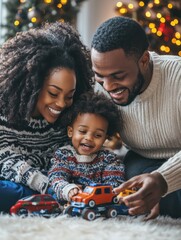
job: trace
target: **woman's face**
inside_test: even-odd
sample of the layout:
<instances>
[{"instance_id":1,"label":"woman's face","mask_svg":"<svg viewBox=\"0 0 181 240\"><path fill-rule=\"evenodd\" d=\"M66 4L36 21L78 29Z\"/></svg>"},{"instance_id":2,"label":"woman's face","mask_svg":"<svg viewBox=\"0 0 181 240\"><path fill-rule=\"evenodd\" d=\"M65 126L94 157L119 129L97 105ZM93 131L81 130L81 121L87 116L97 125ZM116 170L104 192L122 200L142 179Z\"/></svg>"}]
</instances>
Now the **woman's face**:
<instances>
[{"instance_id":1,"label":"woman's face","mask_svg":"<svg viewBox=\"0 0 181 240\"><path fill-rule=\"evenodd\" d=\"M35 110L33 116L34 117L42 116L45 119L50 123L54 123L59 117L62 111L66 108L72 105L73 101L73 96L75 92L76 88L76 76L74 70L73 70L66 68L57 68L52 71L45 81L43 87L40 92Z\"/></svg>"}]
</instances>

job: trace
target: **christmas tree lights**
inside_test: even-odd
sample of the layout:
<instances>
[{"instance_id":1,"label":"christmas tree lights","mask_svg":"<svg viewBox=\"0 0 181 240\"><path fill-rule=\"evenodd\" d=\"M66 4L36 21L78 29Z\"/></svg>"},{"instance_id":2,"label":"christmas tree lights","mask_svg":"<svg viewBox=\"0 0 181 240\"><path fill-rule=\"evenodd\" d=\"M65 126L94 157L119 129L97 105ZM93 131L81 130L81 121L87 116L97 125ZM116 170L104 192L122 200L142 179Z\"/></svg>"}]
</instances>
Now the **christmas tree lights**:
<instances>
[{"instance_id":1,"label":"christmas tree lights","mask_svg":"<svg viewBox=\"0 0 181 240\"><path fill-rule=\"evenodd\" d=\"M7 10L7 24L3 26L7 31L6 35L4 36L5 40L9 38L15 36L16 32L29 30L27 29L31 28L35 28L41 26L45 22L50 22L61 21L70 22L71 24L75 24L75 19L81 5L81 3L86 0L12 0L8 0L4 3Z\"/></svg>"},{"instance_id":2,"label":"christmas tree lights","mask_svg":"<svg viewBox=\"0 0 181 240\"><path fill-rule=\"evenodd\" d=\"M181 56L181 1L175 0L170 1L166 0L136 0L134 1L118 1L115 7L118 14L122 16L127 16L133 18L139 22L143 27L148 36L150 43L150 49L162 54L166 53L167 54L173 54Z\"/></svg>"}]
</instances>

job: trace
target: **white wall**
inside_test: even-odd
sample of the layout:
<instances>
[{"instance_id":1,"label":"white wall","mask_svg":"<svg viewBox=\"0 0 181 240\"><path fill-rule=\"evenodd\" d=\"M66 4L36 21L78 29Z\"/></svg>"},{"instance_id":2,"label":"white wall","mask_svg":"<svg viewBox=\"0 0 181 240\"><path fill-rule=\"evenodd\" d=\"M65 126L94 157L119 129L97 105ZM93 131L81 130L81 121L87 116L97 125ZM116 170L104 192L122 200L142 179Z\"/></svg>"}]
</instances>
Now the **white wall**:
<instances>
[{"instance_id":1,"label":"white wall","mask_svg":"<svg viewBox=\"0 0 181 240\"><path fill-rule=\"evenodd\" d=\"M84 2L83 2L78 15L77 20L77 29L79 32L85 45L86 45L90 48L93 35L97 27L103 22L108 19L117 15L115 9L116 4L119 0L88 0Z\"/></svg>"},{"instance_id":2,"label":"white wall","mask_svg":"<svg viewBox=\"0 0 181 240\"><path fill-rule=\"evenodd\" d=\"M5 8L3 3L4 3L8 0L0 0L0 46L4 41L3 37L4 35L6 30L4 29L6 28L2 28L1 25L2 24L6 24L6 8Z\"/></svg>"}]
</instances>

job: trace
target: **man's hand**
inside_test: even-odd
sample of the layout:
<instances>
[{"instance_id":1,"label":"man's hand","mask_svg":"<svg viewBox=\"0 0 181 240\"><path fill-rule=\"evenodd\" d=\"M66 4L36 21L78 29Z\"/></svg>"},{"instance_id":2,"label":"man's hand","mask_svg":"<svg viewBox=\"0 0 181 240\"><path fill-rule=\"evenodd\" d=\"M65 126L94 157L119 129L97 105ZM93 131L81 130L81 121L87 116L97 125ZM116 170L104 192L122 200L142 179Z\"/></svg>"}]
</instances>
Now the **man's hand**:
<instances>
[{"instance_id":1,"label":"man's hand","mask_svg":"<svg viewBox=\"0 0 181 240\"><path fill-rule=\"evenodd\" d=\"M130 189L135 188L139 190L137 192L130 195L122 198L121 200L129 207L129 214L132 215L146 214L149 213L160 200L163 195L167 192L167 184L166 182L160 173L156 172L149 174L151 173L139 175L132 178L118 187L114 189L114 192L118 194L122 191L126 189Z\"/></svg>"},{"instance_id":2,"label":"man's hand","mask_svg":"<svg viewBox=\"0 0 181 240\"><path fill-rule=\"evenodd\" d=\"M159 217L159 204L156 204L151 210L149 214L144 218L145 221L153 219L157 217L158 215Z\"/></svg>"}]
</instances>

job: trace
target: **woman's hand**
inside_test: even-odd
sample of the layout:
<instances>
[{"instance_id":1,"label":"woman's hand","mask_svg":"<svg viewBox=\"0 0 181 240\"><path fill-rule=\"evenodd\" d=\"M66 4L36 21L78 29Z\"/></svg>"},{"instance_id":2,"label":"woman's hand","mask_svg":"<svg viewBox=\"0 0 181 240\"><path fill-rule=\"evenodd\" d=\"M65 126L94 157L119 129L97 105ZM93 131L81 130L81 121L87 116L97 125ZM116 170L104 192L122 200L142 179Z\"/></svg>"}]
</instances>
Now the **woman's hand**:
<instances>
[{"instance_id":1,"label":"woman's hand","mask_svg":"<svg viewBox=\"0 0 181 240\"><path fill-rule=\"evenodd\" d=\"M128 196L122 198L121 201L125 203L129 208L129 214L132 215L146 214L149 213L160 200L163 195L167 192L167 184L166 182L160 173L157 172L151 173L139 175L132 178L118 187L114 189L114 192L118 194L122 191L126 189L130 189L135 188L139 190ZM157 214L153 214L154 217Z\"/></svg>"}]
</instances>

